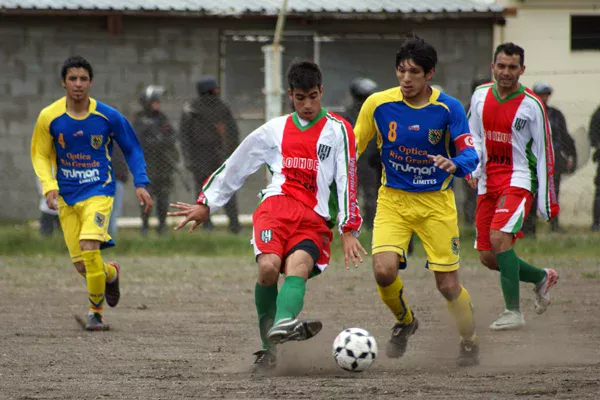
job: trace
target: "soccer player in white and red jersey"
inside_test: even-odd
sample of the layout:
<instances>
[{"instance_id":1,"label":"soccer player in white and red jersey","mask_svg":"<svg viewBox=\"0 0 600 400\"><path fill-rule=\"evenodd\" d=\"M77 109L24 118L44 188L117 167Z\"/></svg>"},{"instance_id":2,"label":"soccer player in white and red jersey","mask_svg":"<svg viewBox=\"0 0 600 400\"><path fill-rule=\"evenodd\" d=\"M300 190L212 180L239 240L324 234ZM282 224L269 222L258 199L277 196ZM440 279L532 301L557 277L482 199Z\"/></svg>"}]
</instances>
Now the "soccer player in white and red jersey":
<instances>
[{"instance_id":1,"label":"soccer player in white and red jersey","mask_svg":"<svg viewBox=\"0 0 600 400\"><path fill-rule=\"evenodd\" d=\"M171 206L181 211L168 213L172 216L186 217L175 229L180 229L193 220L190 232L207 219L210 213L223 206L242 185L247 177L266 164L272 173L271 183L260 194L261 202L253 217L253 246L259 269L255 292L255 298L262 349L255 353L254 371L263 372L276 366L276 345L291 340L306 340L317 334L322 328L322 322L312 319L296 319L303 307L307 279L320 273L328 266L332 233L326 222L335 220L336 216L330 214L329 204L330 194L335 196L338 204L337 217L347 268L350 260L356 267L366 252L357 239L362 220L357 205L356 154L354 133L350 124L321 107L322 89L322 73L317 65L309 61L297 61L290 66L287 73L288 92L296 111L292 114L272 119L251 133L232 154L206 181L195 206L179 202ZM287 276L279 293L277 285L280 273Z\"/></svg>"},{"instance_id":2,"label":"soccer player in white and red jersey","mask_svg":"<svg viewBox=\"0 0 600 400\"><path fill-rule=\"evenodd\" d=\"M504 43L497 47L492 65L492 70L495 82L477 87L472 97L469 118L470 129L481 162L469 182L472 187L478 187L478 200L476 216L476 237L475 246L480 252L481 262L490 269L500 271L501 283L506 309L490 327L493 330L515 329L525 325L520 308L519 281L534 283L535 311L539 314L545 312L550 302L549 291L559 280L555 270L537 268L520 259L515 253L513 245L530 208L534 192L538 194L538 208L545 221L558 215L559 210L553 182L554 159L551 133L544 105L539 98L519 82L519 78L525 72L524 49L512 43Z\"/></svg>"}]
</instances>

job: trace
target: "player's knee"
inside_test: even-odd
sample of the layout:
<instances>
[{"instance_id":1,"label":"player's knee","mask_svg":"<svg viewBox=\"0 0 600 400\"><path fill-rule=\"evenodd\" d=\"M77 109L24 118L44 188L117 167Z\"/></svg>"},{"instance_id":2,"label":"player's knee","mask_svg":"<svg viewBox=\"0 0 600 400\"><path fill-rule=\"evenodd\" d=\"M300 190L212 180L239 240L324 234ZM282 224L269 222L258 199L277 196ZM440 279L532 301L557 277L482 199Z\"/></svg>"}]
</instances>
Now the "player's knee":
<instances>
[{"instance_id":1,"label":"player's knee","mask_svg":"<svg viewBox=\"0 0 600 400\"><path fill-rule=\"evenodd\" d=\"M490 234L490 240L493 252L496 254L510 250L512 246L512 234L510 234L496 230L492 230Z\"/></svg>"},{"instance_id":2,"label":"player's knee","mask_svg":"<svg viewBox=\"0 0 600 400\"><path fill-rule=\"evenodd\" d=\"M498 267L496 259L494 255L492 254L480 254L480 259L481 263L489 269L492 270L498 270Z\"/></svg>"},{"instance_id":3,"label":"player's knee","mask_svg":"<svg viewBox=\"0 0 600 400\"><path fill-rule=\"evenodd\" d=\"M85 274L86 272L86 270L85 265L83 261L73 262L75 268L79 274Z\"/></svg>"},{"instance_id":4,"label":"player's knee","mask_svg":"<svg viewBox=\"0 0 600 400\"><path fill-rule=\"evenodd\" d=\"M373 269L376 282L380 287L385 287L391 285L395 280L397 276L398 270L398 265L391 265L382 261L374 260L373 265Z\"/></svg>"},{"instance_id":5,"label":"player's knee","mask_svg":"<svg viewBox=\"0 0 600 400\"><path fill-rule=\"evenodd\" d=\"M260 256L258 260L258 281L260 285L265 286L271 286L277 283L280 271L281 264L276 258L270 257L264 257Z\"/></svg>"},{"instance_id":6,"label":"player's knee","mask_svg":"<svg viewBox=\"0 0 600 400\"><path fill-rule=\"evenodd\" d=\"M458 297L462 289L458 279L443 279L441 280L436 280L436 285L440 293L449 301L453 300Z\"/></svg>"}]
</instances>

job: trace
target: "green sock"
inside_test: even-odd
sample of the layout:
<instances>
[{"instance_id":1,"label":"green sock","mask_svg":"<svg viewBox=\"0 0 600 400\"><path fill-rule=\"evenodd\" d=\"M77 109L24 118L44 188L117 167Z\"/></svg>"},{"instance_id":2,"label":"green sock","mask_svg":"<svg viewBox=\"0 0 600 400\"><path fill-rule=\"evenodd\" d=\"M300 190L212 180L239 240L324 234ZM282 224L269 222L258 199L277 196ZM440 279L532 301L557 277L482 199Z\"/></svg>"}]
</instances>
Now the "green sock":
<instances>
[{"instance_id":1,"label":"green sock","mask_svg":"<svg viewBox=\"0 0 600 400\"><path fill-rule=\"evenodd\" d=\"M288 318L295 319L302 309L304 304L304 298L306 287L306 282L304 278L296 276L287 276L277 298L277 308L275 318L275 323L283 319Z\"/></svg>"},{"instance_id":2,"label":"green sock","mask_svg":"<svg viewBox=\"0 0 600 400\"><path fill-rule=\"evenodd\" d=\"M501 286L506 305L506 309L513 311L520 311L519 279L520 261L512 248L511 250L496 254L496 259L497 259L500 271L501 282Z\"/></svg>"},{"instance_id":3,"label":"green sock","mask_svg":"<svg viewBox=\"0 0 600 400\"><path fill-rule=\"evenodd\" d=\"M258 323L263 349L273 348L273 346L267 339L267 333L273 324L276 312L276 305L278 294L278 289L277 284L270 286L262 286L257 282L255 286L255 303L258 316Z\"/></svg>"},{"instance_id":4,"label":"green sock","mask_svg":"<svg viewBox=\"0 0 600 400\"><path fill-rule=\"evenodd\" d=\"M533 266L519 258L520 270L519 276L521 281L536 284L542 281L546 276L546 272L542 269Z\"/></svg>"}]
</instances>

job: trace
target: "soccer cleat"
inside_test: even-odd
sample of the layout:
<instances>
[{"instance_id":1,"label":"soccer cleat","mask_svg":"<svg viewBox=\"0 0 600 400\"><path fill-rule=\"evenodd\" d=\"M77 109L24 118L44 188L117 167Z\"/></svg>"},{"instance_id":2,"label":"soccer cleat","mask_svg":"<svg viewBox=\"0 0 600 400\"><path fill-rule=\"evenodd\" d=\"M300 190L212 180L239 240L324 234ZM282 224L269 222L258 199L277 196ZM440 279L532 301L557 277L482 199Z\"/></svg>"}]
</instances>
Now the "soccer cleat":
<instances>
[{"instance_id":1,"label":"soccer cleat","mask_svg":"<svg viewBox=\"0 0 600 400\"><path fill-rule=\"evenodd\" d=\"M302 320L287 318L281 320L271 327L267 334L269 341L274 344L284 343L291 340L298 340L298 341L310 339L321 331L322 327L321 321L315 320Z\"/></svg>"},{"instance_id":2,"label":"soccer cleat","mask_svg":"<svg viewBox=\"0 0 600 400\"><path fill-rule=\"evenodd\" d=\"M86 331L101 331L108 330L108 325L104 323L104 319L102 314L97 312L89 312L86 325L85 326Z\"/></svg>"},{"instance_id":3,"label":"soccer cleat","mask_svg":"<svg viewBox=\"0 0 600 400\"><path fill-rule=\"evenodd\" d=\"M462 338L461 339L459 351L459 355L456 363L460 366L471 366L479 364L479 346L477 337L474 336L470 339L466 340Z\"/></svg>"},{"instance_id":4,"label":"soccer cleat","mask_svg":"<svg viewBox=\"0 0 600 400\"><path fill-rule=\"evenodd\" d=\"M505 330L518 329L524 326L525 322L522 314L517 311L506 310L500 314L498 319L490 325L490 329L498 331L501 330Z\"/></svg>"},{"instance_id":5,"label":"soccer cleat","mask_svg":"<svg viewBox=\"0 0 600 400\"><path fill-rule=\"evenodd\" d=\"M276 366L276 352L271 349L263 349L258 351L253 354L256 358L252 366L252 373L264 373L275 368Z\"/></svg>"},{"instance_id":6,"label":"soccer cleat","mask_svg":"<svg viewBox=\"0 0 600 400\"><path fill-rule=\"evenodd\" d=\"M414 334L417 330L419 325L417 320L413 312L413 321L409 324L396 323L393 328L392 337L388 342L386 346L386 355L390 358L399 358L403 356L406 350L409 337Z\"/></svg>"},{"instance_id":7,"label":"soccer cleat","mask_svg":"<svg viewBox=\"0 0 600 400\"><path fill-rule=\"evenodd\" d=\"M111 283L106 283L105 288L105 299L107 304L111 307L115 307L118 303L120 298L119 279L120 272L120 268L119 264L113 261L107 263L115 267L116 271L116 279Z\"/></svg>"},{"instance_id":8,"label":"soccer cleat","mask_svg":"<svg viewBox=\"0 0 600 400\"><path fill-rule=\"evenodd\" d=\"M550 289L557 283L559 278L557 273L554 269L545 268L546 276L542 281L535 285L534 289L535 297L535 312L538 314L543 314L546 310L550 302Z\"/></svg>"}]
</instances>

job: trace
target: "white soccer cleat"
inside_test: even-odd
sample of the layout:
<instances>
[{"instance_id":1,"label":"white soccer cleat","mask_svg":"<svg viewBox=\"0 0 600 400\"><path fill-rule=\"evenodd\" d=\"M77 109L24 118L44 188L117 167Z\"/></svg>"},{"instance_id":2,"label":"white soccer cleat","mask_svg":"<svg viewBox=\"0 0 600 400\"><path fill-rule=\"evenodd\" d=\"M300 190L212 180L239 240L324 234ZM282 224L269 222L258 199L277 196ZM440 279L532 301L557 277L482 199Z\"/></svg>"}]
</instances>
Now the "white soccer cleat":
<instances>
[{"instance_id":1,"label":"white soccer cleat","mask_svg":"<svg viewBox=\"0 0 600 400\"><path fill-rule=\"evenodd\" d=\"M507 330L518 329L524 326L525 322L522 314L517 311L505 310L499 317L495 322L490 325L490 329L498 331L501 330Z\"/></svg>"},{"instance_id":2,"label":"white soccer cleat","mask_svg":"<svg viewBox=\"0 0 600 400\"><path fill-rule=\"evenodd\" d=\"M556 271L552 269L547 268L543 270L546 272L546 277L542 281L535 285L534 289L535 297L535 312L538 314L543 314L546 310L550 302L550 289L557 283L559 279L558 275Z\"/></svg>"}]
</instances>

